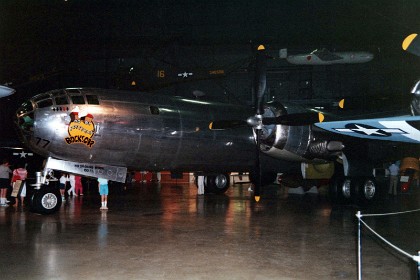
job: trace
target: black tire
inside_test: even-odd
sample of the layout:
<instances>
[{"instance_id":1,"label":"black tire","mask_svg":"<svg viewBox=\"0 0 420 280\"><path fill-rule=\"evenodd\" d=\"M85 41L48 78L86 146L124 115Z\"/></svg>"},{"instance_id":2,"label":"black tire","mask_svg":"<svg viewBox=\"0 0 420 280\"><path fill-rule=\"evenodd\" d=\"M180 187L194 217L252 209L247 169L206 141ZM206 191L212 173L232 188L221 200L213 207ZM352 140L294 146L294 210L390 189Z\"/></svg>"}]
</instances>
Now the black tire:
<instances>
[{"instance_id":1,"label":"black tire","mask_svg":"<svg viewBox=\"0 0 420 280\"><path fill-rule=\"evenodd\" d=\"M375 200L378 195L378 191L377 184L374 178L372 177L359 177L355 182L355 191L356 193L355 198L358 200L354 201L362 205L366 205L370 203Z\"/></svg>"},{"instance_id":2,"label":"black tire","mask_svg":"<svg viewBox=\"0 0 420 280\"><path fill-rule=\"evenodd\" d=\"M348 177L337 177L333 179L332 180L332 181L329 188L329 198L332 204L345 204L349 202L351 197L351 190L352 182L350 178Z\"/></svg>"},{"instance_id":3,"label":"black tire","mask_svg":"<svg viewBox=\"0 0 420 280\"><path fill-rule=\"evenodd\" d=\"M230 179L229 174L218 174L216 175L211 175L205 176L204 185L205 189L205 193L209 193L220 194L225 193L229 187L230 183Z\"/></svg>"},{"instance_id":4,"label":"black tire","mask_svg":"<svg viewBox=\"0 0 420 280\"><path fill-rule=\"evenodd\" d=\"M31 211L41 214L51 214L56 212L60 209L62 202L61 196L60 192L58 188L52 187L42 186L40 190L36 190L32 196L30 203L30 207Z\"/></svg>"}]
</instances>

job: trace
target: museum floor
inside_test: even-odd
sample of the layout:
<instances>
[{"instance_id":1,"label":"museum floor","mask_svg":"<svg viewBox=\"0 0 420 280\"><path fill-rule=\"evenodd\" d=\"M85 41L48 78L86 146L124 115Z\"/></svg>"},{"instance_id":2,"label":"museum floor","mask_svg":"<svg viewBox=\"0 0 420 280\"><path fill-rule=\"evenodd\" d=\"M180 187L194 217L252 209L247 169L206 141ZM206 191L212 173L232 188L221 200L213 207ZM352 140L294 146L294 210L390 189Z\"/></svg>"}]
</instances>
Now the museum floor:
<instances>
[{"instance_id":1,"label":"museum floor","mask_svg":"<svg viewBox=\"0 0 420 280\"><path fill-rule=\"evenodd\" d=\"M331 207L323 191L318 195L289 195L286 188L273 185L266 189L259 204L250 201L249 184L233 185L225 195L213 195L197 196L195 186L186 184L138 184L126 189L119 188L111 190L107 211L100 211L99 195L93 190L82 197L69 198L62 206L59 213L48 216L37 215L19 207L13 206L0 208L0 279L230 279L357 279L357 206ZM416 279L414 261L389 248L367 231L362 231L362 263L363 279ZM420 248L420 211L401 215L366 217L365 221L394 244L411 254L415 254ZM382 213L417 209L420 205L420 191L415 190L410 194L401 194L396 197L382 195L381 199L361 213Z\"/></svg>"}]
</instances>

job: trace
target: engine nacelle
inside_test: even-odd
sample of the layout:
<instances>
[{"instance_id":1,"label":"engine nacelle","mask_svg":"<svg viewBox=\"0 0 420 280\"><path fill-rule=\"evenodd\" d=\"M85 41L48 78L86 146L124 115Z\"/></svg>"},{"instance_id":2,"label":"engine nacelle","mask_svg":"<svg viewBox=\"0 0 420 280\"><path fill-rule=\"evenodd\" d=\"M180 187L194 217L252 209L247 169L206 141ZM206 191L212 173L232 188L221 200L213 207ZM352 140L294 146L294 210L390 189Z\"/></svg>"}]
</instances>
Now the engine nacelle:
<instances>
[{"instance_id":1,"label":"engine nacelle","mask_svg":"<svg viewBox=\"0 0 420 280\"><path fill-rule=\"evenodd\" d=\"M295 126L279 125L265 125L262 130L261 143L260 147L261 151L273 157L283 159L294 161L308 161L321 162L335 159L340 153L345 146L339 141L332 141L324 139L314 133L311 125L302 126L302 125ZM300 113L304 112L304 109L296 106L290 106L286 107L279 103L271 103L265 109L263 117L276 117L288 114L289 113Z\"/></svg>"}]
</instances>

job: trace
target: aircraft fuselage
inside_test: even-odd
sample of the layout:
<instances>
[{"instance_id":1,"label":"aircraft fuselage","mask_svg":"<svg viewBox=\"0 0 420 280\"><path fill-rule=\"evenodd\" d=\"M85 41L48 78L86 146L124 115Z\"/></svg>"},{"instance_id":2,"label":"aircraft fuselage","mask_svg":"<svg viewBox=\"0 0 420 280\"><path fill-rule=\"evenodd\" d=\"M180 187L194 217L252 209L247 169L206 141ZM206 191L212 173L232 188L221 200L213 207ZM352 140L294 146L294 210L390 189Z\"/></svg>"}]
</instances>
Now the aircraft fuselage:
<instances>
[{"instance_id":1,"label":"aircraft fuselage","mask_svg":"<svg viewBox=\"0 0 420 280\"><path fill-rule=\"evenodd\" d=\"M248 170L254 165L255 145L251 127L238 128L234 130L216 131L208 129L209 121L229 117L236 119L245 119L253 114L250 108L234 105L158 95L151 93L138 93L97 89L74 89L52 91L33 97L18 113L18 122L25 142L34 151L42 155L68 160L91 163L104 163L139 170L177 170L216 171L237 171Z\"/></svg>"},{"instance_id":2,"label":"aircraft fuselage","mask_svg":"<svg viewBox=\"0 0 420 280\"><path fill-rule=\"evenodd\" d=\"M365 63L371 61L373 58L373 54L366 52L333 52L334 57L330 59L324 59L316 54L312 53L308 54L304 54L290 55L285 59L290 63L300 65L321 65L344 64L350 64Z\"/></svg>"}]
</instances>

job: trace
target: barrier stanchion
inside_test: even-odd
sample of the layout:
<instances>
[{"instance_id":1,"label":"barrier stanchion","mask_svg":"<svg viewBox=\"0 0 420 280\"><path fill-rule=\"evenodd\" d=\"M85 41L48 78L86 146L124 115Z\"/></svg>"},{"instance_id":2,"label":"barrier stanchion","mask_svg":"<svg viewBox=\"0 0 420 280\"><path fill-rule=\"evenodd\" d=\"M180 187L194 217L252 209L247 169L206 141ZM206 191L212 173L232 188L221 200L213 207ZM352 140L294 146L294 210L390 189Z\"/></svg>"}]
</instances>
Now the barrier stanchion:
<instances>
[{"instance_id":1,"label":"barrier stanchion","mask_svg":"<svg viewBox=\"0 0 420 280\"><path fill-rule=\"evenodd\" d=\"M420 280L420 251L418 251L417 267L417 280Z\"/></svg>"},{"instance_id":2,"label":"barrier stanchion","mask_svg":"<svg viewBox=\"0 0 420 280\"><path fill-rule=\"evenodd\" d=\"M356 216L358 219L358 255L357 253L358 261L358 280L361 280L362 278L361 257L362 259L361 250L361 213L359 210L356 215Z\"/></svg>"}]
</instances>

